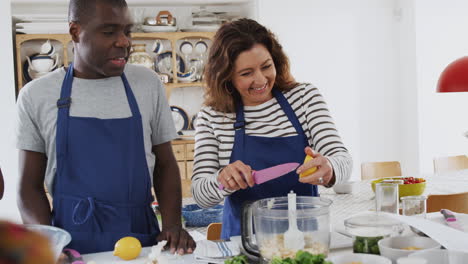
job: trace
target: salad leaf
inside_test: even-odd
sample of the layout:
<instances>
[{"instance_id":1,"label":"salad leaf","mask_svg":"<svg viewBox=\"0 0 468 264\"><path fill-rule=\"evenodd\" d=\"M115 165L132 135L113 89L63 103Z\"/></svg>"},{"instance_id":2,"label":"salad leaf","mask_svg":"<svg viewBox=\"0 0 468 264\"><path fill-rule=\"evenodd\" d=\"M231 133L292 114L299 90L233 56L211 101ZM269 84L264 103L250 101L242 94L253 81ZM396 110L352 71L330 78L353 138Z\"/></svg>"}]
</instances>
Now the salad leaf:
<instances>
[{"instance_id":1,"label":"salad leaf","mask_svg":"<svg viewBox=\"0 0 468 264\"><path fill-rule=\"evenodd\" d=\"M289 258L283 259L277 257L272 260L270 264L333 264L332 262L328 261L325 260L325 255L322 254L314 255L308 252L303 251L299 250L296 254L295 258L293 259Z\"/></svg>"},{"instance_id":2,"label":"salad leaf","mask_svg":"<svg viewBox=\"0 0 468 264\"><path fill-rule=\"evenodd\" d=\"M239 255L226 260L225 261L224 263L227 264L248 264L248 260L246 256L244 255Z\"/></svg>"}]
</instances>

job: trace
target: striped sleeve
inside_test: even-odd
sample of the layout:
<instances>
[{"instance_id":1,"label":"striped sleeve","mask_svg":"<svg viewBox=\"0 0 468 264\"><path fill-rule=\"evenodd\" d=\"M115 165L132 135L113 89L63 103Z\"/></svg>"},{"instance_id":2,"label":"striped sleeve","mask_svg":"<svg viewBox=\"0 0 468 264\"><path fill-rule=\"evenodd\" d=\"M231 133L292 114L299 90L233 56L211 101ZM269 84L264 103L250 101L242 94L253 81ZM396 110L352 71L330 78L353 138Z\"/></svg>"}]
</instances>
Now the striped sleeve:
<instances>
[{"instance_id":1,"label":"striped sleeve","mask_svg":"<svg viewBox=\"0 0 468 264\"><path fill-rule=\"evenodd\" d=\"M223 201L225 196L229 195L233 193L228 190L219 191L217 178L219 170L222 168L220 164L220 141L215 135L211 120L213 118L212 114L208 113L207 109L203 109L197 116L195 141L194 164L192 178L192 184L191 188L193 197L197 204L204 208L211 207Z\"/></svg>"},{"instance_id":2,"label":"striped sleeve","mask_svg":"<svg viewBox=\"0 0 468 264\"><path fill-rule=\"evenodd\" d=\"M344 182L349 179L352 171L352 159L348 151L344 145L340 137L329 111L326 103L318 89L310 84L306 84L300 93L303 94L302 106L305 114L306 131L309 141L309 145L315 150L327 158L330 162L334 171L336 179L336 183ZM296 111L297 113L301 111Z\"/></svg>"}]
</instances>

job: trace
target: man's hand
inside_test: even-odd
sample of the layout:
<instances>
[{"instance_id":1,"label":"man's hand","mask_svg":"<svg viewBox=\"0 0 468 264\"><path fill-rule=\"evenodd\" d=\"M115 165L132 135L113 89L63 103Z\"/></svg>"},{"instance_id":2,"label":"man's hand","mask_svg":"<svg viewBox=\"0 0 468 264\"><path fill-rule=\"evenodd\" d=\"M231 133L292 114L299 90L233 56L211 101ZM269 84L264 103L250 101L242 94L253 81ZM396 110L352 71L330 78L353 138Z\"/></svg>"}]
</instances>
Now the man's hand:
<instances>
[{"instance_id":1,"label":"man's hand","mask_svg":"<svg viewBox=\"0 0 468 264\"><path fill-rule=\"evenodd\" d=\"M189 233L180 226L174 226L170 228L163 229L156 239L159 241L166 240L167 242L165 249L169 249L172 254L176 252L180 255L187 253L193 253L194 249L196 248L196 244L192 237L188 234Z\"/></svg>"}]
</instances>

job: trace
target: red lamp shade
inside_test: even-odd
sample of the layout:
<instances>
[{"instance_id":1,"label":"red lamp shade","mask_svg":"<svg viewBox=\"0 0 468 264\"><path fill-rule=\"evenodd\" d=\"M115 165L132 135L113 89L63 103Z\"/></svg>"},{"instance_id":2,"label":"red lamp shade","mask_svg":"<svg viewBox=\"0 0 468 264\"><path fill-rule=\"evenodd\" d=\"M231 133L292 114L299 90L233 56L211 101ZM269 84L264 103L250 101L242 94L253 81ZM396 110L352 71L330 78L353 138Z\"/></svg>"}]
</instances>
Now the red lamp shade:
<instances>
[{"instance_id":1,"label":"red lamp shade","mask_svg":"<svg viewBox=\"0 0 468 264\"><path fill-rule=\"evenodd\" d=\"M437 87L437 92L468 92L468 56L466 56L456 60L448 65L442 73L439 79Z\"/></svg>"}]
</instances>

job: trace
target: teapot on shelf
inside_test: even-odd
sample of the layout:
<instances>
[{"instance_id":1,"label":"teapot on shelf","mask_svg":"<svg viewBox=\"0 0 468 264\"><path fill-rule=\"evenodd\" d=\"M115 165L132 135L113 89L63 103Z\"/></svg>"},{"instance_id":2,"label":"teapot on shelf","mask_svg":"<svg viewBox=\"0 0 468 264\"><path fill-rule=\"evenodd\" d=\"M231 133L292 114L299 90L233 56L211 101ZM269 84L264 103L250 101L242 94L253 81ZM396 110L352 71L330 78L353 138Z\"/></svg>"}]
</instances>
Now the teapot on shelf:
<instances>
[{"instance_id":1,"label":"teapot on shelf","mask_svg":"<svg viewBox=\"0 0 468 264\"><path fill-rule=\"evenodd\" d=\"M128 62L128 63L133 64L141 65L147 68L154 70L154 60L146 51L146 44L142 43L132 44L132 50L129 57Z\"/></svg>"},{"instance_id":2,"label":"teapot on shelf","mask_svg":"<svg viewBox=\"0 0 468 264\"><path fill-rule=\"evenodd\" d=\"M48 39L46 42L41 45L40 53L36 55L26 57L29 65L29 71L36 72L31 75L39 77L51 71L56 68L59 62L59 55L55 53L55 49Z\"/></svg>"}]
</instances>

